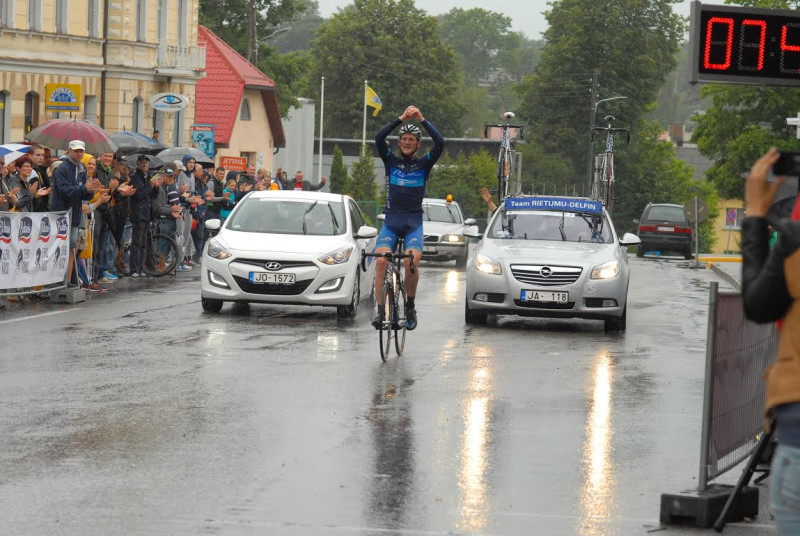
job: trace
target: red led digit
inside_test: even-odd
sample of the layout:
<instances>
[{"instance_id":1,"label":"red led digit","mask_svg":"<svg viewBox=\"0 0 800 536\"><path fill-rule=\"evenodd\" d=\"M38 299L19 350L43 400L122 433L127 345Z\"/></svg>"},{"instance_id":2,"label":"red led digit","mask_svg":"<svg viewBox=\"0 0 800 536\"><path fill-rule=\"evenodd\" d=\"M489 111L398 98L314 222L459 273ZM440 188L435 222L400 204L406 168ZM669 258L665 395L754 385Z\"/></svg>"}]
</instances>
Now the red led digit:
<instances>
[{"instance_id":1,"label":"red led digit","mask_svg":"<svg viewBox=\"0 0 800 536\"><path fill-rule=\"evenodd\" d=\"M731 63L731 59L733 36L733 30L734 22L733 18L725 17L713 17L709 19L706 28L706 36L704 56L704 68L715 70L725 70L729 68ZM724 44L725 48L725 59L724 63L711 63L711 46L714 45L715 47ZM712 32L714 24L721 24L727 26L727 36L725 41L712 41Z\"/></svg>"},{"instance_id":2,"label":"red led digit","mask_svg":"<svg viewBox=\"0 0 800 536\"><path fill-rule=\"evenodd\" d=\"M740 69L751 71L758 71L762 70L764 61L764 52L766 32L766 24L765 20L749 19L742 20L742 30L740 38L740 46L738 64ZM760 29L759 36L757 41L745 41L745 37L747 33L744 28L748 26L752 26ZM743 65L742 61L745 57L750 58L750 54L745 54L745 49L751 49L758 48L757 52L756 65Z\"/></svg>"},{"instance_id":3,"label":"red led digit","mask_svg":"<svg viewBox=\"0 0 800 536\"><path fill-rule=\"evenodd\" d=\"M800 24L794 23L788 23L782 26L781 37L781 48L780 71L784 73L797 73L800 69L798 66L798 61L791 62L795 65L790 68L785 67L786 55L787 52L800 52L800 45L795 45L787 44L787 28L795 29L800 28Z\"/></svg>"}]
</instances>

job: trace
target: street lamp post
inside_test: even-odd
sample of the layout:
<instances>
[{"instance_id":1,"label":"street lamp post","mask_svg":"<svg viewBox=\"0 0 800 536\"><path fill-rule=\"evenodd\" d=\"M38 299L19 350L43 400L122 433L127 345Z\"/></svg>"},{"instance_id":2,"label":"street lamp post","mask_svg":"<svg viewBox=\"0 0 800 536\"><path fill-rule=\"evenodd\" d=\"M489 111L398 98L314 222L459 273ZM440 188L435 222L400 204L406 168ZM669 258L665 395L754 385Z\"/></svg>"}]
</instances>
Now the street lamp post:
<instances>
[{"instance_id":1,"label":"street lamp post","mask_svg":"<svg viewBox=\"0 0 800 536\"><path fill-rule=\"evenodd\" d=\"M588 176L589 192L593 191L592 190L594 161L594 154L592 136L595 125L595 117L598 106L604 102L622 99L626 99L629 97L623 96L609 97L611 98L602 99L594 103L590 119L589 137L588 146L588 166L587 164Z\"/></svg>"},{"instance_id":2,"label":"street lamp post","mask_svg":"<svg viewBox=\"0 0 800 536\"><path fill-rule=\"evenodd\" d=\"M258 61L258 52L260 45L264 43L275 36L289 31L289 28L279 28L268 35L262 38L255 40L254 63L257 67Z\"/></svg>"}]
</instances>

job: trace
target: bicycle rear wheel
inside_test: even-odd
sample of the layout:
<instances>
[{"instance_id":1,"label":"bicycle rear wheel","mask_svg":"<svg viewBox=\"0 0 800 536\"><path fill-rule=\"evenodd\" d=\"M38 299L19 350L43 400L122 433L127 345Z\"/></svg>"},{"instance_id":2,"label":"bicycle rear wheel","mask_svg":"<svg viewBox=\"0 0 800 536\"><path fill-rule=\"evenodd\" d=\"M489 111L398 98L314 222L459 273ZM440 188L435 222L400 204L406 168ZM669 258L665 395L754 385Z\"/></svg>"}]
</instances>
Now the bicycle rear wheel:
<instances>
[{"instance_id":1,"label":"bicycle rear wheel","mask_svg":"<svg viewBox=\"0 0 800 536\"><path fill-rule=\"evenodd\" d=\"M507 194L507 174L508 164L506 150L501 149L498 159L497 173L498 181L498 204L502 203Z\"/></svg>"},{"instance_id":2,"label":"bicycle rear wheel","mask_svg":"<svg viewBox=\"0 0 800 536\"><path fill-rule=\"evenodd\" d=\"M384 306L383 317L383 321L379 330L380 349L382 362L386 362L389 356L391 346L392 330L392 311L394 310L392 289L389 284L385 284L383 294L383 302Z\"/></svg>"},{"instance_id":3,"label":"bicycle rear wheel","mask_svg":"<svg viewBox=\"0 0 800 536\"><path fill-rule=\"evenodd\" d=\"M158 234L153 235L148 235L146 246L145 259L143 270L145 273L154 277L159 277L167 274L173 271L179 262L178 247L176 240L171 235Z\"/></svg>"},{"instance_id":4,"label":"bicycle rear wheel","mask_svg":"<svg viewBox=\"0 0 800 536\"><path fill-rule=\"evenodd\" d=\"M397 355L399 356L403 354L406 335L406 304L407 298L405 289L399 285L395 305L395 321L393 325L394 329L395 347Z\"/></svg>"},{"instance_id":5,"label":"bicycle rear wheel","mask_svg":"<svg viewBox=\"0 0 800 536\"><path fill-rule=\"evenodd\" d=\"M613 189L614 181L613 158L613 153L608 153L605 160L604 177L604 184L605 188L604 193L604 203L609 214L613 211Z\"/></svg>"}]
</instances>

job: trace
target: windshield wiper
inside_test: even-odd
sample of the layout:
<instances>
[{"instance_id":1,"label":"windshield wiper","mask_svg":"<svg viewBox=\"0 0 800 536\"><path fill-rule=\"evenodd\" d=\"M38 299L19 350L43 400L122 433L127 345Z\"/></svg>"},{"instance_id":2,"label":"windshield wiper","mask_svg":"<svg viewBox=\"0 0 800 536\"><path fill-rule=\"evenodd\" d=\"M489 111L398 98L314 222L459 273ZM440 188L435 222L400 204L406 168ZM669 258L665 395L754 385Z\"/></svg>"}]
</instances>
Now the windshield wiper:
<instances>
[{"instance_id":1,"label":"windshield wiper","mask_svg":"<svg viewBox=\"0 0 800 536\"><path fill-rule=\"evenodd\" d=\"M334 226L334 234L337 234L339 229L339 224L332 207L330 203L327 204Z\"/></svg>"},{"instance_id":2,"label":"windshield wiper","mask_svg":"<svg viewBox=\"0 0 800 536\"><path fill-rule=\"evenodd\" d=\"M450 208L447 204L445 206L449 213L451 220L452 223L456 223L455 217Z\"/></svg>"},{"instance_id":3,"label":"windshield wiper","mask_svg":"<svg viewBox=\"0 0 800 536\"><path fill-rule=\"evenodd\" d=\"M565 219L565 214L563 211L561 220L559 224L559 231L561 235L562 239L562 241L567 241L566 235L564 231Z\"/></svg>"},{"instance_id":4,"label":"windshield wiper","mask_svg":"<svg viewBox=\"0 0 800 536\"><path fill-rule=\"evenodd\" d=\"M313 202L309 208L304 212L303 217L302 226L303 224L303 234L306 235L308 234L307 231L306 217L310 211L314 209L314 207L318 204L319 200Z\"/></svg>"}]
</instances>

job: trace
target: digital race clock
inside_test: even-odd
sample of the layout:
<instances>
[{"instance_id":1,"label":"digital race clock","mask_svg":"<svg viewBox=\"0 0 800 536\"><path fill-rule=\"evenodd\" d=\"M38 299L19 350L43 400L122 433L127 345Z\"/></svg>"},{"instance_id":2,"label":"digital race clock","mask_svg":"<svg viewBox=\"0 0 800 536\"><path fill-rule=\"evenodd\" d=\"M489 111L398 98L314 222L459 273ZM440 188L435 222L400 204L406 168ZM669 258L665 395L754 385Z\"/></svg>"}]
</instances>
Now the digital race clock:
<instances>
[{"instance_id":1,"label":"digital race clock","mask_svg":"<svg viewBox=\"0 0 800 536\"><path fill-rule=\"evenodd\" d=\"M704 5L695 0L691 7L690 28L690 63L692 71L690 81L695 82L727 82L764 85L800 85L800 12L794 11L750 8L718 5Z\"/></svg>"}]
</instances>

